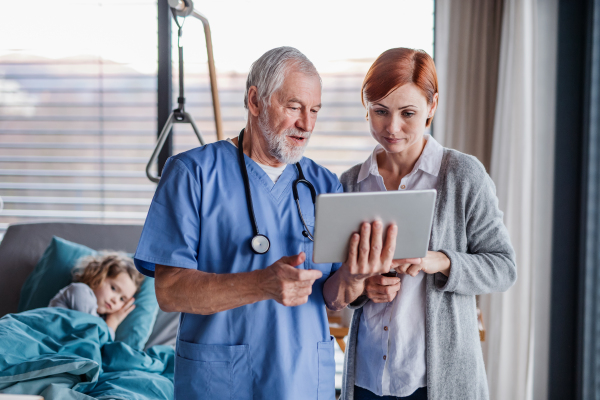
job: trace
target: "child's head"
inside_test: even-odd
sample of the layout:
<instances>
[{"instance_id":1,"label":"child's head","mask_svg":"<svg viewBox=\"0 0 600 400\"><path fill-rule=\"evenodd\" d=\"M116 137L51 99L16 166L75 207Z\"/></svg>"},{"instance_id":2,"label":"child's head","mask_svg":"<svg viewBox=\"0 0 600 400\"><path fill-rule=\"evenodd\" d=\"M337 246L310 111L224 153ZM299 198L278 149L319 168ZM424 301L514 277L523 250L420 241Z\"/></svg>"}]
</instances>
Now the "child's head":
<instances>
[{"instance_id":1,"label":"child's head","mask_svg":"<svg viewBox=\"0 0 600 400\"><path fill-rule=\"evenodd\" d=\"M96 296L98 305L97 314L110 314L120 310L125 304L130 299L134 296L143 281L144 277L136 269L132 259L123 253L111 252L102 252L97 255L85 257L79 260L78 264L74 270L74 280L88 285L93 291Z\"/></svg>"}]
</instances>

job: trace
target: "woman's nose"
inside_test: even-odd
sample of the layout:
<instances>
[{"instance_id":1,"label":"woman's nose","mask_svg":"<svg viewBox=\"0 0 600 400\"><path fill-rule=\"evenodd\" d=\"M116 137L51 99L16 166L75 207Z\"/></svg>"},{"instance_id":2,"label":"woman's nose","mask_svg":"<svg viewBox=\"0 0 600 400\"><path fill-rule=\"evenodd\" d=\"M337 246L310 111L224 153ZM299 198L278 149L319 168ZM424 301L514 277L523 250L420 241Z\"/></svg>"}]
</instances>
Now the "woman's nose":
<instances>
[{"instance_id":1,"label":"woman's nose","mask_svg":"<svg viewBox=\"0 0 600 400\"><path fill-rule=\"evenodd\" d=\"M395 116L393 116L390 120L390 122L387 129L390 134L398 134L402 132L402 121L399 117Z\"/></svg>"}]
</instances>

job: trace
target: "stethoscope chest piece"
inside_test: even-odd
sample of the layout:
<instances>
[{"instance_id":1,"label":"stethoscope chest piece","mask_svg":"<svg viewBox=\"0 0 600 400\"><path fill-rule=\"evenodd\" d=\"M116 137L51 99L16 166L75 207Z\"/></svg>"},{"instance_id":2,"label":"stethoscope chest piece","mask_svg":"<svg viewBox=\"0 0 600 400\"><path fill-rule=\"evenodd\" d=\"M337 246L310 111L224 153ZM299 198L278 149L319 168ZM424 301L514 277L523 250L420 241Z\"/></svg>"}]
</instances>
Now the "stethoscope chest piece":
<instances>
[{"instance_id":1,"label":"stethoscope chest piece","mask_svg":"<svg viewBox=\"0 0 600 400\"><path fill-rule=\"evenodd\" d=\"M269 250L270 246L270 242L268 238L264 235L260 234L256 234L252 239L251 242L251 246L254 252L258 254L264 254Z\"/></svg>"}]
</instances>

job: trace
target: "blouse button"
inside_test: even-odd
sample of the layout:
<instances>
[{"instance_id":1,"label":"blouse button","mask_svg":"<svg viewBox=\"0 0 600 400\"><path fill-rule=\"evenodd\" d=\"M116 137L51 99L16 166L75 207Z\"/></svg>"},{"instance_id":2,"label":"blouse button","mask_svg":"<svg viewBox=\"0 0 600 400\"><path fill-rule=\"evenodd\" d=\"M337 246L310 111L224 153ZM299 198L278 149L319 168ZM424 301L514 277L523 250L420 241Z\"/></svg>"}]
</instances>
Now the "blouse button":
<instances>
[{"instance_id":1,"label":"blouse button","mask_svg":"<svg viewBox=\"0 0 600 400\"><path fill-rule=\"evenodd\" d=\"M405 185L401 185L401 189L405 189L407 187Z\"/></svg>"},{"instance_id":2,"label":"blouse button","mask_svg":"<svg viewBox=\"0 0 600 400\"><path fill-rule=\"evenodd\" d=\"M387 331L388 329L388 328L386 325L384 328L384 331Z\"/></svg>"},{"instance_id":3,"label":"blouse button","mask_svg":"<svg viewBox=\"0 0 600 400\"><path fill-rule=\"evenodd\" d=\"M385 359L387 358L385 354L383 357L383 360L387 360Z\"/></svg>"}]
</instances>

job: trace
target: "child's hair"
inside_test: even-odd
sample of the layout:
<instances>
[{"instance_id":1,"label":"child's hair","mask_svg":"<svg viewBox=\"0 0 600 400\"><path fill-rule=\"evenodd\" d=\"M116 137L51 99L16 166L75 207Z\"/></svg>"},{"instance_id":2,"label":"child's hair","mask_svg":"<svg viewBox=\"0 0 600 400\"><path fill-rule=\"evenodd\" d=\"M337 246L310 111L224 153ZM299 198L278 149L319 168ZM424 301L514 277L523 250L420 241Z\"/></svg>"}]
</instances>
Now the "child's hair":
<instances>
[{"instance_id":1,"label":"child's hair","mask_svg":"<svg viewBox=\"0 0 600 400\"><path fill-rule=\"evenodd\" d=\"M124 272L128 274L136 286L138 291L145 277L138 272L134 265L133 260L124 253L120 252L115 252L103 251L96 255L88 256L79 259L76 266L73 270L73 275L74 281L83 283L94 289L98 287L106 278L113 278Z\"/></svg>"}]
</instances>

